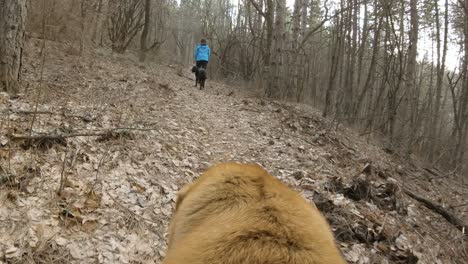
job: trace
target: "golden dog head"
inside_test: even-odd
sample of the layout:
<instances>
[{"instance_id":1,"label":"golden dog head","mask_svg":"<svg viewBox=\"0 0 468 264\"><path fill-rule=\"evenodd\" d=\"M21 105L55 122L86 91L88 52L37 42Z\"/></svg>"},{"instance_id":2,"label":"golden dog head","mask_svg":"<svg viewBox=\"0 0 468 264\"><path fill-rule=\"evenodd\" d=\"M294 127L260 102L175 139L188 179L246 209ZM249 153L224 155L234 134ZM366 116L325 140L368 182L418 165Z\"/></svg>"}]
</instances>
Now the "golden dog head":
<instances>
[{"instance_id":1,"label":"golden dog head","mask_svg":"<svg viewBox=\"0 0 468 264\"><path fill-rule=\"evenodd\" d=\"M290 189L259 166L251 164L224 163L210 168L193 183L184 187L179 193L174 214L169 229L169 249L164 263L169 264L200 264L219 263L228 264L247 263L258 264L262 263L341 264L345 262L335 244L330 227L320 212L296 192Z\"/></svg>"}]
</instances>

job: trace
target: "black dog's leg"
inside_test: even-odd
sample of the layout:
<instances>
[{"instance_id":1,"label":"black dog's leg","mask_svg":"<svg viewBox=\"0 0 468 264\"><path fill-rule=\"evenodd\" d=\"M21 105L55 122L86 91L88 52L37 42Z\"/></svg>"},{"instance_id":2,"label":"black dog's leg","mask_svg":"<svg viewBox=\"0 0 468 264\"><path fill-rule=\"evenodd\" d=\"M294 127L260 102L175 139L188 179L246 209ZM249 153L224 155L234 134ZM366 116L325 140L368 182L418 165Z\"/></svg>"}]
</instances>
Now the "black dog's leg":
<instances>
[{"instance_id":1,"label":"black dog's leg","mask_svg":"<svg viewBox=\"0 0 468 264\"><path fill-rule=\"evenodd\" d=\"M197 76L198 82L200 85L200 90L204 89L205 88L206 72L206 68L201 67L197 73L198 73L198 78Z\"/></svg>"},{"instance_id":2,"label":"black dog's leg","mask_svg":"<svg viewBox=\"0 0 468 264\"><path fill-rule=\"evenodd\" d=\"M197 85L199 82L199 69L198 65L192 67L192 72L194 73L195 77L195 87L197 87Z\"/></svg>"},{"instance_id":3,"label":"black dog's leg","mask_svg":"<svg viewBox=\"0 0 468 264\"><path fill-rule=\"evenodd\" d=\"M205 79L201 79L200 82L200 90L204 89L205 85Z\"/></svg>"}]
</instances>

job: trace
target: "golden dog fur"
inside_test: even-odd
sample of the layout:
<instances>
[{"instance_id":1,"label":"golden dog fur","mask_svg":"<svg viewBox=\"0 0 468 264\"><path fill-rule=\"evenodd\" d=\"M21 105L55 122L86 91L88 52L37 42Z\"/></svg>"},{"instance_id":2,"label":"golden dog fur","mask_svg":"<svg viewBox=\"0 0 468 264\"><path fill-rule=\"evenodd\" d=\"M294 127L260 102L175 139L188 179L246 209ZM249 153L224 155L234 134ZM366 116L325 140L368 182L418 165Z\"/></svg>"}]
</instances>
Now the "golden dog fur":
<instances>
[{"instance_id":1,"label":"golden dog fur","mask_svg":"<svg viewBox=\"0 0 468 264\"><path fill-rule=\"evenodd\" d=\"M169 248L163 264L209 264L213 263L230 264L246 263L251 264L278 264L282 263L313 264L342 264L346 263L336 246L329 225L319 211L296 192L292 190L272 176L258 165L250 164L225 163L210 168L193 183L184 187L179 193L174 214L169 229Z\"/></svg>"}]
</instances>

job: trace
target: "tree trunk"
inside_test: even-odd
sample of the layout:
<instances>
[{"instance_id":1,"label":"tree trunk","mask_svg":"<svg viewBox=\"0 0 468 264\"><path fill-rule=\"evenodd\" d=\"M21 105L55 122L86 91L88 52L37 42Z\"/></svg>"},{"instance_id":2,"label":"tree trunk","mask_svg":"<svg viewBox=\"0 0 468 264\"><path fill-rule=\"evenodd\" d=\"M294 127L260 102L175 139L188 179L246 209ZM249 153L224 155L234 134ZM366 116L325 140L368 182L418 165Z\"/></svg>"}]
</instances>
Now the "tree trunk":
<instances>
[{"instance_id":1,"label":"tree trunk","mask_svg":"<svg viewBox=\"0 0 468 264\"><path fill-rule=\"evenodd\" d=\"M266 10L266 18L265 16L266 24L266 44L264 48L264 58L265 68L264 66L265 71L263 74L265 78L269 78L270 72L272 71L271 66L271 55L273 43L274 20L274 9L275 5L273 0L267 0L266 3L267 3Z\"/></svg>"},{"instance_id":2,"label":"tree trunk","mask_svg":"<svg viewBox=\"0 0 468 264\"><path fill-rule=\"evenodd\" d=\"M285 41L285 27L286 5L286 0L278 0L276 8L276 16L274 33L273 37L274 41L274 47L273 51L274 56L272 62L269 79L269 83L266 92L266 96L274 98L279 98L281 94L280 87L282 86L281 77L282 68L283 62L283 52Z\"/></svg>"},{"instance_id":3,"label":"tree trunk","mask_svg":"<svg viewBox=\"0 0 468 264\"><path fill-rule=\"evenodd\" d=\"M308 11L309 1L311 0L301 0L302 4L301 9L301 36L303 37L306 35L308 23Z\"/></svg>"},{"instance_id":4,"label":"tree trunk","mask_svg":"<svg viewBox=\"0 0 468 264\"><path fill-rule=\"evenodd\" d=\"M370 90L374 87L375 79L375 75L376 73L375 68L380 50L380 43L381 29L383 21L383 16L375 16L374 24L377 26L374 30L374 33L372 45L372 54L366 79L364 86L358 97L355 109L355 117L361 112L361 107L364 101L365 97L369 90ZM367 102L368 106L372 104L371 100ZM368 110L366 114L371 113Z\"/></svg>"},{"instance_id":5,"label":"tree trunk","mask_svg":"<svg viewBox=\"0 0 468 264\"><path fill-rule=\"evenodd\" d=\"M465 157L466 148L468 133L468 80L468 9L464 9L464 32L464 56L462 72L463 72L463 79L462 83L459 107L459 115L460 119L459 130L457 137L456 148L456 152L454 165L458 170L458 172L463 172L465 165L463 161ZM464 6L468 8L468 0L464 0Z\"/></svg>"},{"instance_id":6,"label":"tree trunk","mask_svg":"<svg viewBox=\"0 0 468 264\"><path fill-rule=\"evenodd\" d=\"M18 91L18 83L20 78L22 63L22 58L27 12L27 0L0 0L0 91L5 91L13 93Z\"/></svg>"},{"instance_id":7,"label":"tree trunk","mask_svg":"<svg viewBox=\"0 0 468 264\"><path fill-rule=\"evenodd\" d=\"M298 48L299 43L299 39L301 28L301 18L302 0L295 0L292 21L293 19L292 38L292 43L291 45L293 53L289 57L289 61L288 65L290 65L292 78L290 80L290 86L294 88L287 93L289 98L293 92L296 93L296 99L299 103L300 98L298 96L302 89L298 86L300 85L299 78L299 73L301 66L301 61L299 57L301 52Z\"/></svg>"},{"instance_id":8,"label":"tree trunk","mask_svg":"<svg viewBox=\"0 0 468 264\"><path fill-rule=\"evenodd\" d=\"M342 112L346 114L350 118L352 114L352 108L354 104L355 91L354 87L355 81L355 74L356 56L358 33L358 14L360 6L358 5L357 0L349 1L350 14L349 12L349 29L348 37L349 35L348 52L348 59L347 61L348 67L347 67L345 83L346 83L345 88L346 97L344 100L344 107Z\"/></svg>"},{"instance_id":9,"label":"tree trunk","mask_svg":"<svg viewBox=\"0 0 468 264\"><path fill-rule=\"evenodd\" d=\"M341 50L343 41L342 40L342 24L339 19L336 19L336 27L334 30L336 36L332 36L331 42L333 43L331 50L330 68L328 80L328 86L326 90L325 101L324 109L321 116L326 117L330 115L332 110L332 100L336 86L336 81L339 63L339 59L341 56Z\"/></svg>"},{"instance_id":10,"label":"tree trunk","mask_svg":"<svg viewBox=\"0 0 468 264\"><path fill-rule=\"evenodd\" d=\"M144 62L146 57L147 48L148 36L150 25L151 5L151 0L145 0L144 13L144 23L143 30L141 35L140 44L140 62Z\"/></svg>"},{"instance_id":11,"label":"tree trunk","mask_svg":"<svg viewBox=\"0 0 468 264\"><path fill-rule=\"evenodd\" d=\"M87 1L81 1L80 4L80 39L79 52L80 56L83 56L84 51L86 42L85 38L86 34L85 30L86 28L86 23L87 15L90 9L90 7L89 9L90 3Z\"/></svg>"},{"instance_id":12,"label":"tree trunk","mask_svg":"<svg viewBox=\"0 0 468 264\"><path fill-rule=\"evenodd\" d=\"M108 0L101 0L98 4L96 23L96 24L92 39L93 39L94 43L102 46L103 44L103 30L108 10Z\"/></svg>"},{"instance_id":13,"label":"tree trunk","mask_svg":"<svg viewBox=\"0 0 468 264\"><path fill-rule=\"evenodd\" d=\"M434 108L433 117L430 128L429 145L429 154L429 160L433 161L435 156L435 152L437 148L438 142L437 134L440 115L442 89L443 71L441 63L441 35L440 14L438 1L435 1L435 11L436 33L437 56L436 71L437 75L436 90L435 106Z\"/></svg>"},{"instance_id":14,"label":"tree trunk","mask_svg":"<svg viewBox=\"0 0 468 264\"><path fill-rule=\"evenodd\" d=\"M294 5L292 20L293 27L292 28L292 33L293 37L292 42L292 48L294 52L296 51L299 39L299 36L301 28L301 14L302 0L295 0Z\"/></svg>"},{"instance_id":15,"label":"tree trunk","mask_svg":"<svg viewBox=\"0 0 468 264\"><path fill-rule=\"evenodd\" d=\"M411 27L409 33L409 41L408 54L406 74L406 91L408 95L405 102L410 102L405 104L405 110L411 112L406 114L410 116L410 124L408 134L408 140L406 152L408 157L411 152L412 146L414 139L416 135L415 131L416 129L415 125L416 123L415 117L418 109L418 102L417 100L418 96L416 93L416 62L418 42L419 20L417 9L417 0L410 0L410 21Z\"/></svg>"},{"instance_id":16,"label":"tree trunk","mask_svg":"<svg viewBox=\"0 0 468 264\"><path fill-rule=\"evenodd\" d=\"M445 73L445 70L447 58L448 45L449 25L449 17L448 13L449 9L449 5L448 0L445 0L444 21L444 36L442 52L442 59L440 72L438 72L438 83L437 85L442 87ZM442 128L443 130L442 124L439 124L438 127L439 128L436 132L436 136L440 141L442 133ZM444 96L444 102L447 98L447 96ZM446 105L442 102L442 106ZM440 118L440 122L444 121ZM446 88L446 92L447 94L447 90Z\"/></svg>"},{"instance_id":17,"label":"tree trunk","mask_svg":"<svg viewBox=\"0 0 468 264\"><path fill-rule=\"evenodd\" d=\"M366 45L369 34L369 15L367 2L364 2L364 14L362 30L361 43L358 52L358 73L356 85L357 85L357 90L358 92L361 87L361 83L363 72L363 59L366 52L368 50ZM355 116L357 116L356 113Z\"/></svg>"}]
</instances>

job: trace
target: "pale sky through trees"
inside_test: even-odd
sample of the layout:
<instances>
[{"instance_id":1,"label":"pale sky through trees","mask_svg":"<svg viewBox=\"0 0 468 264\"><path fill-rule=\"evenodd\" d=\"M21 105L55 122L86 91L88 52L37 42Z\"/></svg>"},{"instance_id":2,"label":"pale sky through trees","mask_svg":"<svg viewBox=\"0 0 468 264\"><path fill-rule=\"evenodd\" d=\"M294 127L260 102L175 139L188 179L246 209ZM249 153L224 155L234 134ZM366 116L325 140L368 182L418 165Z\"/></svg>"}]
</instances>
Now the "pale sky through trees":
<instances>
[{"instance_id":1,"label":"pale sky through trees","mask_svg":"<svg viewBox=\"0 0 468 264\"><path fill-rule=\"evenodd\" d=\"M418 53L418 61L422 61L425 55L426 56L431 59L432 55L432 45L435 45L429 36L430 32L426 29L427 30L420 30L419 44ZM449 44L449 49L447 53L447 58L446 65L449 70L454 70L459 67L460 57L460 51L458 47L453 42ZM293 7L295 0L286 0L288 6L291 11ZM442 3L439 5L443 8L443 4L441 0L438 0ZM230 0L234 3L237 3L237 0ZM452 38L449 34L449 40ZM180 0L176 1L180 3ZM454 0L449 0L452 1ZM450 35L450 30L449 33Z\"/></svg>"}]
</instances>

